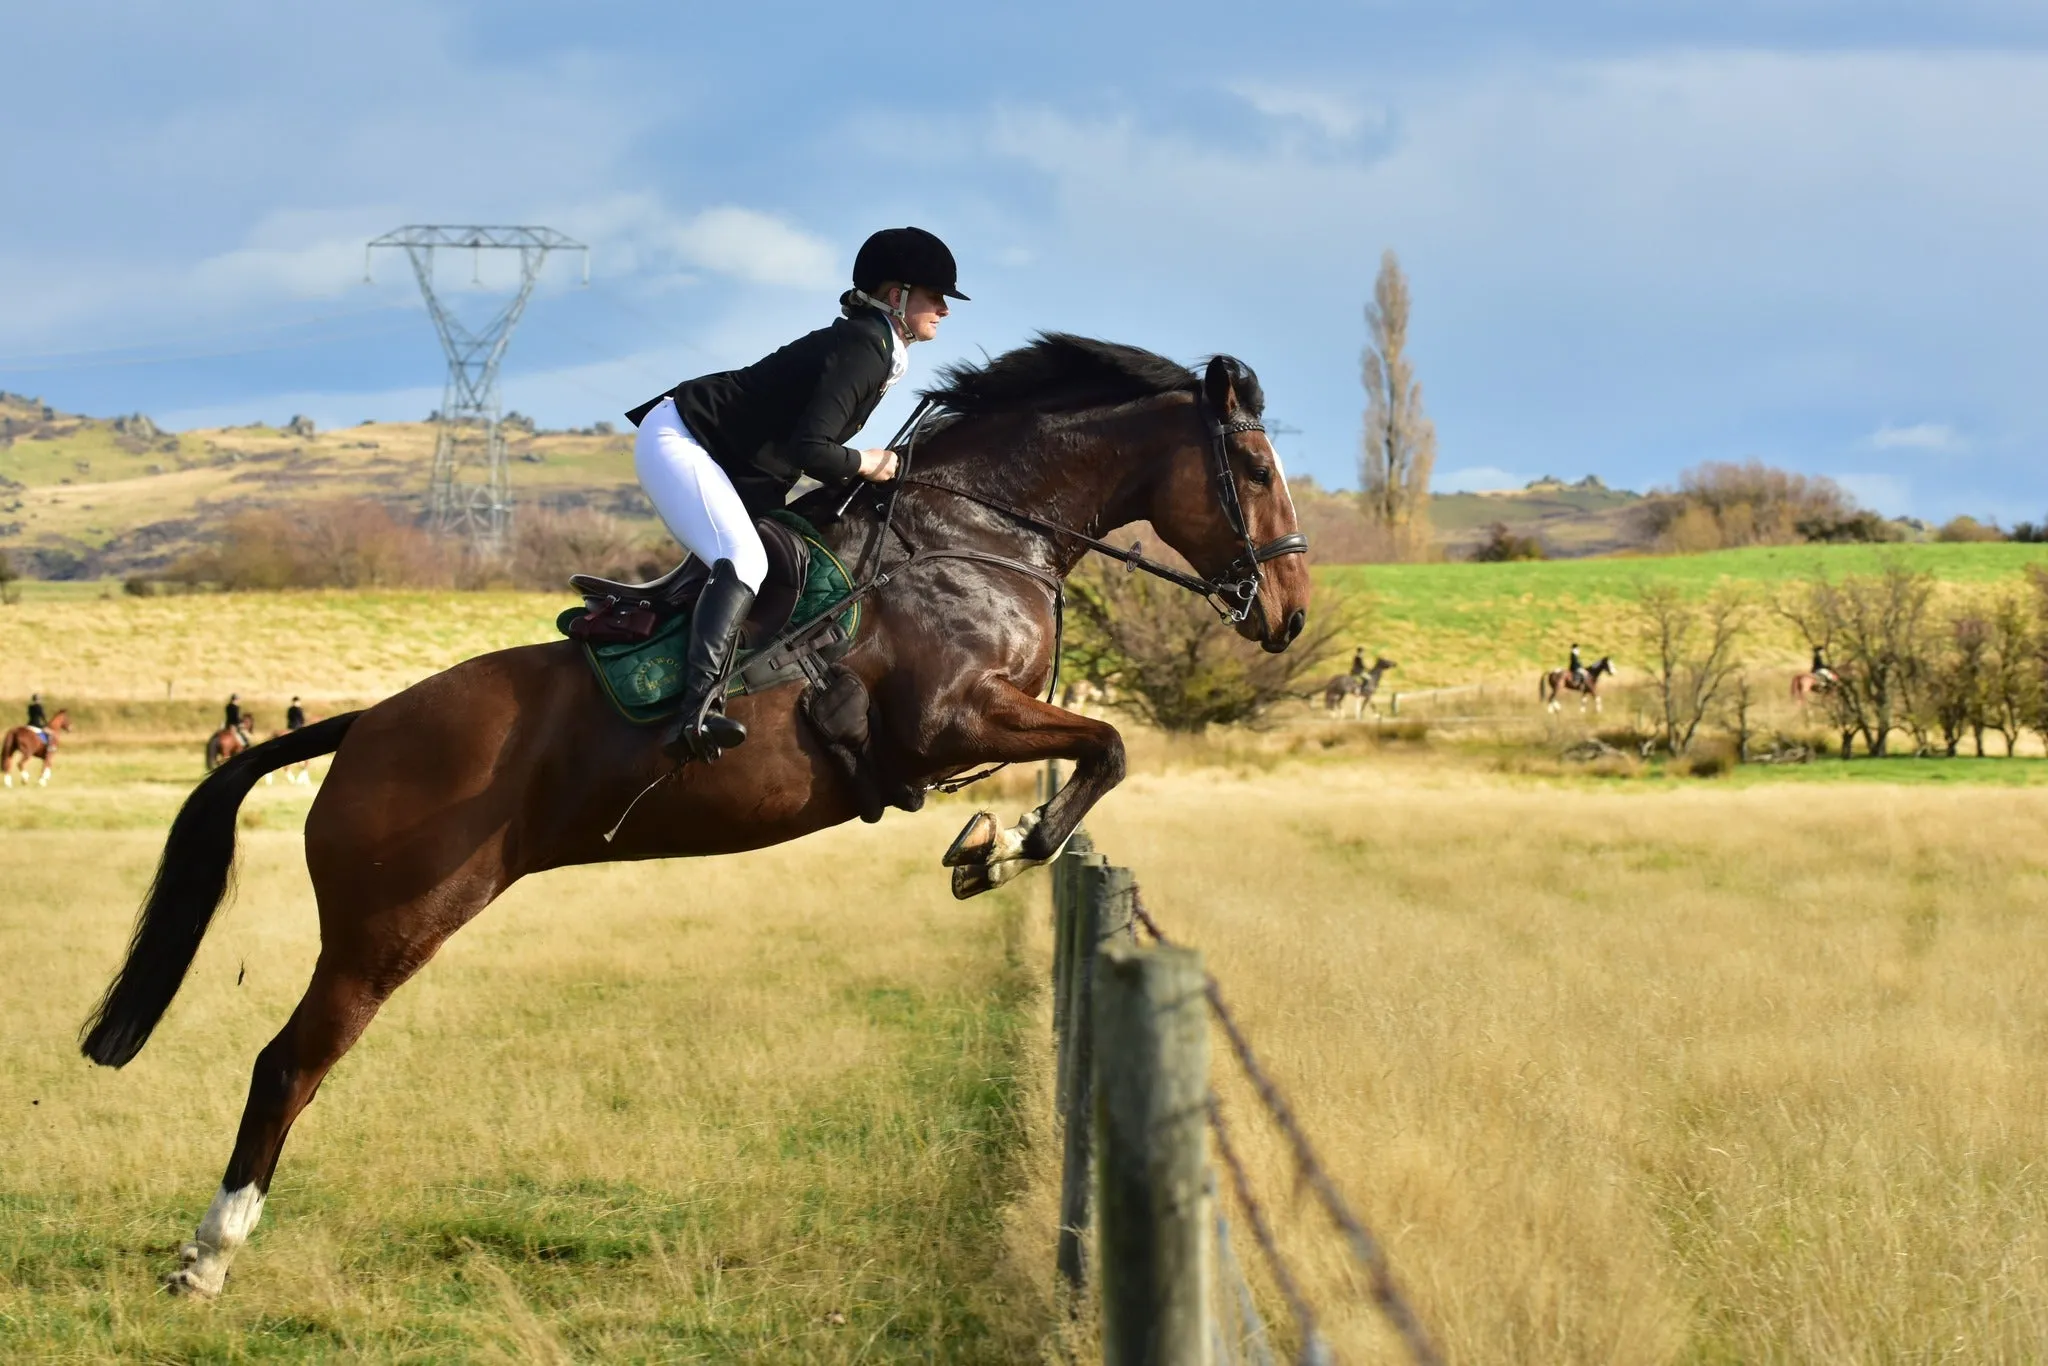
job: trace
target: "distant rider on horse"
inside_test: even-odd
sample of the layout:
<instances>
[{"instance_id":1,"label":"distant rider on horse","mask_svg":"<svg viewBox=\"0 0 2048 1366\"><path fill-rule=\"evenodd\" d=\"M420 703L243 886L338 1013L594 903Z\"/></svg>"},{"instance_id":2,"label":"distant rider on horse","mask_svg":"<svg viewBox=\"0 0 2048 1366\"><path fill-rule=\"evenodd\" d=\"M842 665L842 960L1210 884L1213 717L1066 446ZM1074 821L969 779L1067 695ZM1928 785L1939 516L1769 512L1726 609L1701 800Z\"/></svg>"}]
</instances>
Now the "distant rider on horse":
<instances>
[{"instance_id":1,"label":"distant rider on horse","mask_svg":"<svg viewBox=\"0 0 2048 1366\"><path fill-rule=\"evenodd\" d=\"M238 694L231 694L224 707L224 728L235 732L246 746L250 738L245 720L238 699Z\"/></svg>"},{"instance_id":2,"label":"distant rider on horse","mask_svg":"<svg viewBox=\"0 0 2048 1366\"><path fill-rule=\"evenodd\" d=\"M47 714L39 692L32 695L28 703L26 725L35 731L44 744L48 745L51 739Z\"/></svg>"},{"instance_id":3,"label":"distant rider on horse","mask_svg":"<svg viewBox=\"0 0 2048 1366\"><path fill-rule=\"evenodd\" d=\"M1573 642L1570 647L1568 670L1571 688L1585 692L1589 683L1589 679L1581 658L1580 644Z\"/></svg>"},{"instance_id":4,"label":"distant rider on horse","mask_svg":"<svg viewBox=\"0 0 2048 1366\"><path fill-rule=\"evenodd\" d=\"M1349 675L1354 679L1363 678L1369 671L1363 657L1362 647L1355 647L1354 656L1349 668Z\"/></svg>"},{"instance_id":5,"label":"distant rider on horse","mask_svg":"<svg viewBox=\"0 0 2048 1366\"><path fill-rule=\"evenodd\" d=\"M626 414L638 426L634 459L641 484L670 533L711 571L692 612L678 730L664 745L670 757L711 759L746 740L745 726L724 715L723 683L743 625L769 567L754 519L782 505L800 475L826 483L893 480L898 456L886 448L855 450L844 445L864 426L886 391L906 373L908 344L931 340L957 291L955 257L939 238L919 228L906 227L877 231L859 248L840 319L791 343L749 367L687 380Z\"/></svg>"},{"instance_id":6,"label":"distant rider on horse","mask_svg":"<svg viewBox=\"0 0 2048 1366\"><path fill-rule=\"evenodd\" d=\"M285 714L285 724L287 732L296 731L304 727L306 720L305 713L298 696L293 696Z\"/></svg>"},{"instance_id":7,"label":"distant rider on horse","mask_svg":"<svg viewBox=\"0 0 2048 1366\"><path fill-rule=\"evenodd\" d=\"M1823 646L1816 645L1813 650L1811 671L1817 683L1824 689L1829 689L1838 685L1840 681L1839 677L1825 662Z\"/></svg>"}]
</instances>

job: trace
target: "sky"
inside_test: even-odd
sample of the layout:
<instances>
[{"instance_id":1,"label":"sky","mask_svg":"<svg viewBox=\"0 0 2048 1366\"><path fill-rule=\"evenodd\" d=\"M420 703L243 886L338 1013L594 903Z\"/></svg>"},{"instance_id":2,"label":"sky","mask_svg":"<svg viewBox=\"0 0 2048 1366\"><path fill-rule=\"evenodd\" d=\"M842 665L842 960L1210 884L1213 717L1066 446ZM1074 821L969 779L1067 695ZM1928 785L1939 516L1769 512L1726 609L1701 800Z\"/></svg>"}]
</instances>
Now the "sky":
<instances>
[{"instance_id":1,"label":"sky","mask_svg":"<svg viewBox=\"0 0 2048 1366\"><path fill-rule=\"evenodd\" d=\"M746 363L832 317L855 247L873 228L915 222L953 245L968 302L912 358L911 383L1052 329L1102 335L1193 362L1228 351L1259 371L1290 473L1355 487L1366 303L1384 250L1396 252L1414 293L1411 355L1439 436L1438 489L1509 487L1546 474L1649 489L1702 461L1756 459L1833 477L1884 513L2040 519L2048 505L2048 131L2048 5L2038 0L1667 0L1352 0L1348 3L781 4L284 3L0 0L10 54L0 92L0 387L99 416L141 410L173 428L309 416L326 426L421 417L440 404L444 359L403 256L385 254L365 281L366 240L412 223L543 224L589 244L589 257L550 260L503 365L502 402L553 427L601 421L689 376ZM513 262L444 252L436 287L460 315L502 305ZM869 439L888 435L911 403L905 385L875 416Z\"/></svg>"}]
</instances>

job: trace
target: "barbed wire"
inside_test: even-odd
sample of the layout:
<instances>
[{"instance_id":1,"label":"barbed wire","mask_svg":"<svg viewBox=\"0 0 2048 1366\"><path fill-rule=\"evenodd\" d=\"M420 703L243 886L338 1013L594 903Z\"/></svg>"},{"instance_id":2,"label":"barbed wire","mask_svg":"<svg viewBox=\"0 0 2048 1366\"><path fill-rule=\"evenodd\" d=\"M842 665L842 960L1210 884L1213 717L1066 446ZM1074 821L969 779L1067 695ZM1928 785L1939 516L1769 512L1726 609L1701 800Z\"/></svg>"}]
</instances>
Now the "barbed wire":
<instances>
[{"instance_id":1,"label":"barbed wire","mask_svg":"<svg viewBox=\"0 0 2048 1366\"><path fill-rule=\"evenodd\" d=\"M1212 1091L1206 1103L1208 1123L1240 1205L1244 1211L1255 1241L1295 1322L1301 1345L1297 1360L1305 1366L1324 1366L1330 1359L1316 1317L1277 1246L1269 1221L1251 1188L1248 1175L1230 1139L1218 1099Z\"/></svg>"},{"instance_id":2,"label":"barbed wire","mask_svg":"<svg viewBox=\"0 0 2048 1366\"><path fill-rule=\"evenodd\" d=\"M1205 997L1238 1062L1274 1122L1289 1142L1299 1178L1309 1187L1344 1238L1354 1258L1366 1268L1372 1299L1403 1341L1413 1362L1420 1366L1442 1366L1442 1361L1415 1311L1400 1290L1381 1244L1349 1207L1298 1122L1289 1103L1259 1061L1243 1029L1224 1000L1216 976L1205 972ZM1144 906L1141 893L1134 886L1131 897L1133 918L1160 944L1174 944ZM1218 1114L1212 1103L1210 1127L1218 1132ZM1262 1218L1254 1226L1255 1235Z\"/></svg>"}]
</instances>

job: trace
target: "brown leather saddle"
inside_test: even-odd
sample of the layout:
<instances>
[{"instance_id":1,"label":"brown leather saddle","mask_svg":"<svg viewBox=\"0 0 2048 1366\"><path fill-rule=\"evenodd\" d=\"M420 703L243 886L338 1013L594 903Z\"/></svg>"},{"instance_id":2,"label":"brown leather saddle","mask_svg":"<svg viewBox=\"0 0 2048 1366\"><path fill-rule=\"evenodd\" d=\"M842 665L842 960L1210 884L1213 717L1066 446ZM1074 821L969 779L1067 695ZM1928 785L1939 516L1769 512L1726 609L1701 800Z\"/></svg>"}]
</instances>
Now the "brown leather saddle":
<instances>
[{"instance_id":1,"label":"brown leather saddle","mask_svg":"<svg viewBox=\"0 0 2048 1366\"><path fill-rule=\"evenodd\" d=\"M568 629L571 637L599 644L647 640L666 620L690 612L708 579L710 567L692 555L671 572L647 583L624 583L586 574L572 575L569 585L585 598L586 615L573 621ZM741 650L756 650L774 638L788 623L808 578L812 547L796 530L773 518L760 518L756 522L770 567L741 632Z\"/></svg>"}]
</instances>

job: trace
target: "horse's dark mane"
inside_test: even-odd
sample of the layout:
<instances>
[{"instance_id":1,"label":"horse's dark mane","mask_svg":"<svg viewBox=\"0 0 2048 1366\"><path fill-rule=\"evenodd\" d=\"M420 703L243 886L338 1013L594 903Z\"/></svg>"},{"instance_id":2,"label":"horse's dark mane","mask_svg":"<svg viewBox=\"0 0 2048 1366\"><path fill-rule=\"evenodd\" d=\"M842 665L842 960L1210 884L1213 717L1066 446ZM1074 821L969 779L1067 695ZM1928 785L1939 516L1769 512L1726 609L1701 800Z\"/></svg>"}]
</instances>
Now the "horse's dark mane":
<instances>
[{"instance_id":1,"label":"horse's dark mane","mask_svg":"<svg viewBox=\"0 0 2048 1366\"><path fill-rule=\"evenodd\" d=\"M1070 334L1041 332L1032 341L978 365L963 362L943 369L940 384L924 393L939 406L942 416L960 418L1011 412L1067 412L1118 405L1170 393L1198 391L1201 380L1195 372L1167 358L1141 348ZM1238 401L1255 416L1263 410L1263 392L1251 368L1233 360Z\"/></svg>"}]
</instances>

